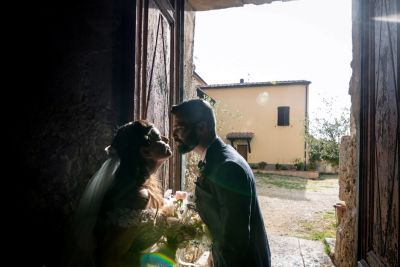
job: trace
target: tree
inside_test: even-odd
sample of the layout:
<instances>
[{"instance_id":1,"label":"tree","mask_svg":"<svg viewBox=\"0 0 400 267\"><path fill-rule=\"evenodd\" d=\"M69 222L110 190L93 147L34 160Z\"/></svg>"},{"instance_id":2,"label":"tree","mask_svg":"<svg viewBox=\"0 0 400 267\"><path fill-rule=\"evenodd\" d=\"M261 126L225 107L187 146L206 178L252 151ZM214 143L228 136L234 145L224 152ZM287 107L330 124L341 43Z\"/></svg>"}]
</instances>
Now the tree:
<instances>
[{"instance_id":1,"label":"tree","mask_svg":"<svg viewBox=\"0 0 400 267\"><path fill-rule=\"evenodd\" d=\"M334 99L323 99L324 109L319 111L313 120L308 122L308 128L306 132L306 139L308 147L309 162L311 166L321 161L324 161L330 164L334 167L337 167L339 163L339 148L341 137L349 134L350 124L350 113L348 108L343 108L339 110L333 108Z\"/></svg>"}]
</instances>

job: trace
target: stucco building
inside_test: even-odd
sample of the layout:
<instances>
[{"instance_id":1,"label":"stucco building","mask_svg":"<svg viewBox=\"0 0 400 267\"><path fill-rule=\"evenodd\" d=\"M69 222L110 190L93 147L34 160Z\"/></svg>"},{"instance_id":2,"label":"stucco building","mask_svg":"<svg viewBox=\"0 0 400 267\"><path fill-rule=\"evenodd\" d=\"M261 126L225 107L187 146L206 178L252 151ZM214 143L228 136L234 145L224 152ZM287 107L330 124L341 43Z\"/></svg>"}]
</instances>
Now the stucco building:
<instances>
[{"instance_id":1,"label":"stucco building","mask_svg":"<svg viewBox=\"0 0 400 267\"><path fill-rule=\"evenodd\" d=\"M240 83L211 85L200 87L203 92L216 101L215 107L218 124L217 129L218 135L237 149L240 154L251 163L266 162L270 164L291 164L295 161L306 161L305 125L308 114L308 93L310 81L302 80L247 83L242 80Z\"/></svg>"}]
</instances>

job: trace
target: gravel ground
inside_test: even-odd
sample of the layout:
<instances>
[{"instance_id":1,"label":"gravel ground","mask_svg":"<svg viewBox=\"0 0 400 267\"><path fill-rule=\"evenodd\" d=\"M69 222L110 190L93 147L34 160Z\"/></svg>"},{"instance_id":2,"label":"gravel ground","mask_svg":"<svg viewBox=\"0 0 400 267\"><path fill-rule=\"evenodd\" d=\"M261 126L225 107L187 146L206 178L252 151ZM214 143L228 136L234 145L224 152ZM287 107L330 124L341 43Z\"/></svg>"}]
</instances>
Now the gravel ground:
<instances>
[{"instance_id":1,"label":"gravel ground","mask_svg":"<svg viewBox=\"0 0 400 267\"><path fill-rule=\"evenodd\" d=\"M273 266L279 267L302 266L333 266L328 256L324 251L324 247L321 241L317 241L307 240L295 237L296 233L300 226L299 222L304 221L315 221L320 214L324 212L334 212L333 205L339 201L338 196L338 183L337 176L333 176L317 180L304 180L304 187L301 189L288 189L267 184L257 184L257 191L259 200L267 230L271 249Z\"/></svg>"}]
</instances>

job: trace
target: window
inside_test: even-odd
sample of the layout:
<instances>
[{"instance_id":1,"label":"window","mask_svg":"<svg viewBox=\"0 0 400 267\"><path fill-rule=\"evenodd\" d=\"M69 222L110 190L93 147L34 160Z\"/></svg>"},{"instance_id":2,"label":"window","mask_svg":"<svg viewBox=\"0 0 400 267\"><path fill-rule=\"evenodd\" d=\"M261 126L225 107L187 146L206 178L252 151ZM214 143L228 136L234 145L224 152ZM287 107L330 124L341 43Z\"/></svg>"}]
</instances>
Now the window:
<instances>
[{"instance_id":1,"label":"window","mask_svg":"<svg viewBox=\"0 0 400 267\"><path fill-rule=\"evenodd\" d=\"M280 106L282 107L278 107L278 121L277 125L280 126L289 126L290 121L289 119L289 115L290 107L286 106Z\"/></svg>"}]
</instances>

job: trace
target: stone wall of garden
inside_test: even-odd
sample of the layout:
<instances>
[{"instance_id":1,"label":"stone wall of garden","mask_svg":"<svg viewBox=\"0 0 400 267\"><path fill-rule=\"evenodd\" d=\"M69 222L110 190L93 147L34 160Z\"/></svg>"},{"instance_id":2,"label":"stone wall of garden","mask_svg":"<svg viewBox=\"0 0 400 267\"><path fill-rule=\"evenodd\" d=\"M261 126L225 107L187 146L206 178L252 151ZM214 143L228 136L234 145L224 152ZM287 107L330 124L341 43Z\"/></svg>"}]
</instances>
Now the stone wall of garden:
<instances>
[{"instance_id":1,"label":"stone wall of garden","mask_svg":"<svg viewBox=\"0 0 400 267\"><path fill-rule=\"evenodd\" d=\"M357 212L356 199L357 195L356 188L356 182L357 158L355 137L343 136L341 141L340 150L339 173L339 199L343 202L335 204L338 225L336 235L336 240L334 256L334 262L337 267L347 267L354 266L356 259L356 230Z\"/></svg>"}]
</instances>

